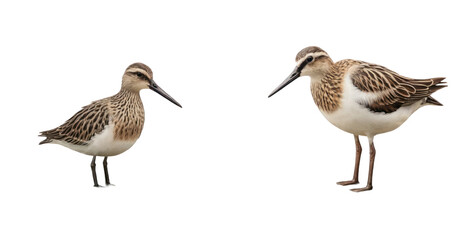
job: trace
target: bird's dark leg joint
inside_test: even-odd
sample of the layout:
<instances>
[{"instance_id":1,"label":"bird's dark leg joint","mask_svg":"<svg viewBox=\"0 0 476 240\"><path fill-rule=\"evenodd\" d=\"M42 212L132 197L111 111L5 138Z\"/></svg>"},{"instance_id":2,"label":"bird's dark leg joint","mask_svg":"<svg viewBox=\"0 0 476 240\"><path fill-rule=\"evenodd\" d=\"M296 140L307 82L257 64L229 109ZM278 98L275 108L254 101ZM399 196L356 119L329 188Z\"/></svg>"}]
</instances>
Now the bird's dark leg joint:
<instances>
[{"instance_id":1,"label":"bird's dark leg joint","mask_svg":"<svg viewBox=\"0 0 476 240\"><path fill-rule=\"evenodd\" d=\"M361 154L362 152L362 148L359 142L356 142L356 152L357 154Z\"/></svg>"},{"instance_id":2,"label":"bird's dark leg joint","mask_svg":"<svg viewBox=\"0 0 476 240\"><path fill-rule=\"evenodd\" d=\"M356 148L356 154L354 170L353 181L356 183L360 182L358 180L359 171L360 161L362 150L361 143L360 145L359 137L358 135L354 135L355 142Z\"/></svg>"},{"instance_id":3,"label":"bird's dark leg joint","mask_svg":"<svg viewBox=\"0 0 476 240\"><path fill-rule=\"evenodd\" d=\"M367 188L372 189L373 173L375 159L376 153L375 147L373 143L373 141L370 145L370 158L369 171L369 175L368 179Z\"/></svg>"},{"instance_id":4,"label":"bird's dark leg joint","mask_svg":"<svg viewBox=\"0 0 476 240\"><path fill-rule=\"evenodd\" d=\"M375 158L376 154L376 151L373 143L372 142L370 149L370 156L371 158Z\"/></svg>"},{"instance_id":5,"label":"bird's dark leg joint","mask_svg":"<svg viewBox=\"0 0 476 240\"><path fill-rule=\"evenodd\" d=\"M91 168L93 177L94 185L94 187L99 187L97 180L97 176L95 167L96 167L95 159L96 161L96 156L94 156L91 162L91 166L90 164Z\"/></svg>"},{"instance_id":6,"label":"bird's dark leg joint","mask_svg":"<svg viewBox=\"0 0 476 240\"><path fill-rule=\"evenodd\" d=\"M107 169L108 164L107 159L107 155L105 158L104 156L103 164L105 176L105 179L106 185L110 185L109 175L108 172L108 167Z\"/></svg>"}]
</instances>

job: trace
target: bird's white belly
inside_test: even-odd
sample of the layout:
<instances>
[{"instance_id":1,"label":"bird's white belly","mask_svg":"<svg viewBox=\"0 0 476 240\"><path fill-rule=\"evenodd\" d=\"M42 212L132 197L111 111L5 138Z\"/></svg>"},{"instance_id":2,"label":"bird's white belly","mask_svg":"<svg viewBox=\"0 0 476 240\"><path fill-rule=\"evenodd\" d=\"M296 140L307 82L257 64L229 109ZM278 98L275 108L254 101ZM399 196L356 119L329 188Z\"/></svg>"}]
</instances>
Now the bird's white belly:
<instances>
[{"instance_id":1,"label":"bird's white belly","mask_svg":"<svg viewBox=\"0 0 476 240\"><path fill-rule=\"evenodd\" d=\"M67 142L59 141L52 141L61 145L62 145L71 149L88 155L95 156L114 156L120 154L124 152L133 146L136 140L130 141L126 141L114 140L114 135L113 131L114 127L113 125L107 125L103 131L96 135L91 138L88 145L75 145Z\"/></svg>"},{"instance_id":2,"label":"bird's white belly","mask_svg":"<svg viewBox=\"0 0 476 240\"><path fill-rule=\"evenodd\" d=\"M359 104L355 103L353 107L344 105L339 109L331 113L322 112L326 119L334 125L342 130L353 134L365 136L374 136L378 134L391 131L397 128L406 121L411 114L416 110L414 106L403 107L393 113L373 112Z\"/></svg>"}]
</instances>

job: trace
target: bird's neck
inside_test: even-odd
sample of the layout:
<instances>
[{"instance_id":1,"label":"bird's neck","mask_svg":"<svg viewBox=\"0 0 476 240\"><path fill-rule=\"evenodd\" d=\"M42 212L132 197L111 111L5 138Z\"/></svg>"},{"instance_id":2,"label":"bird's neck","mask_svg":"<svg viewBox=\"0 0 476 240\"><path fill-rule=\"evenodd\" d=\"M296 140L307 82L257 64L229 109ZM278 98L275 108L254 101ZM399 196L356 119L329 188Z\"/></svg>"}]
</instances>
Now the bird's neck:
<instances>
[{"instance_id":1,"label":"bird's neck","mask_svg":"<svg viewBox=\"0 0 476 240\"><path fill-rule=\"evenodd\" d=\"M118 109L142 109L143 112L143 105L138 91L133 91L123 88L121 88L121 89L116 95L112 96L112 103L117 105Z\"/></svg>"},{"instance_id":2,"label":"bird's neck","mask_svg":"<svg viewBox=\"0 0 476 240\"><path fill-rule=\"evenodd\" d=\"M121 87L120 91L115 95L114 96L115 98L130 99L131 101L135 101L139 100L140 102L140 98L139 91L132 90L128 88L122 87Z\"/></svg>"},{"instance_id":3,"label":"bird's neck","mask_svg":"<svg viewBox=\"0 0 476 240\"><path fill-rule=\"evenodd\" d=\"M310 75L311 81L311 85L314 84L321 84L323 81L325 77L328 73L328 71L321 71L323 72L315 73L312 75Z\"/></svg>"},{"instance_id":4,"label":"bird's neck","mask_svg":"<svg viewBox=\"0 0 476 240\"><path fill-rule=\"evenodd\" d=\"M332 60L331 58L327 57L320 61L318 65L314 67L313 68L312 72L308 75L311 77L311 82L314 82L315 84L319 84L325 81L326 76L330 74L335 69L336 65Z\"/></svg>"}]
</instances>

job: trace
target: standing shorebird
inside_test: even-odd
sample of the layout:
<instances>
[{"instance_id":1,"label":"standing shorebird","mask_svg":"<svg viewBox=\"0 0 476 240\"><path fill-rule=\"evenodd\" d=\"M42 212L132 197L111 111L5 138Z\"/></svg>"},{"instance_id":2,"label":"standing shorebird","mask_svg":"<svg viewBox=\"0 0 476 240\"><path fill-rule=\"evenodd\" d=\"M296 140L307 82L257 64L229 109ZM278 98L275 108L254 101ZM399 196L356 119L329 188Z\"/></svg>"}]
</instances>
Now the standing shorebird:
<instances>
[{"instance_id":1,"label":"standing shorebird","mask_svg":"<svg viewBox=\"0 0 476 240\"><path fill-rule=\"evenodd\" d=\"M140 63L134 63L127 68L123 76L121 90L115 95L110 97L95 101L85 107L68 120L62 125L54 129L41 132L40 136L47 138L38 144L53 143L62 145L78 152L93 156L91 167L95 187L99 187L96 174L95 167L96 156L104 156L103 163L106 185L110 185L109 176L107 166L107 157L120 154L132 147L140 135L144 124L144 108L139 94L140 90L148 88L156 92L176 105L182 107L181 105L157 85L153 79L153 74L150 68L144 64Z\"/></svg>"},{"instance_id":2,"label":"standing shorebird","mask_svg":"<svg viewBox=\"0 0 476 240\"><path fill-rule=\"evenodd\" d=\"M402 76L382 66L349 59L339 61L335 63L324 50L314 46L305 48L298 53L296 57L297 66L294 70L268 97L272 96L293 81L301 76L311 76L311 92L315 103L327 120L340 129L354 135L356 147L356 156L353 180L337 182L341 185L349 185L359 183L358 179L360 160L362 150L359 140L359 136L367 136L370 148L370 159L368 181L366 187L351 189L356 192L372 190L372 178L376 151L374 145L373 139L375 135L391 131L397 128L411 116L416 110L425 105L443 105L429 95L440 89L447 86L445 82L441 82L446 78L414 79Z\"/></svg>"}]
</instances>

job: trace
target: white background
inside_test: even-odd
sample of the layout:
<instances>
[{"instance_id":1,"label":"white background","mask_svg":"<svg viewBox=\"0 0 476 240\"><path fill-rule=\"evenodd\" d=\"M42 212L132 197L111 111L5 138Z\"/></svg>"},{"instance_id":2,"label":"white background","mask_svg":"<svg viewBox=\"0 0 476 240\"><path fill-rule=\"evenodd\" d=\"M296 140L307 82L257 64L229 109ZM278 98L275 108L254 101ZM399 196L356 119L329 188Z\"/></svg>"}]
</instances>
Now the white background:
<instances>
[{"instance_id":1,"label":"white background","mask_svg":"<svg viewBox=\"0 0 476 240\"><path fill-rule=\"evenodd\" d=\"M379 1L313 1L282 2L170 1L161 3L105 1L82 1L76 4L46 1L3 1L0 5L1 156L0 163L0 239L436 239L475 239L476 209L474 99L475 79L474 75L476 47L474 6L457 1L446 4L435 2L400 1L390 4ZM375 138L377 152L373 192L355 193L334 183L352 177L355 149L352 135L341 131L326 121L312 101L308 78L300 78L271 98L266 97L295 68L294 57L299 50L315 44L327 51L334 60L352 58L380 64L409 77L447 77L448 87L434 94L444 107L425 107L419 110L399 129ZM184 106L182 110L148 89L141 92L146 112L146 124L140 140L126 153L109 159L112 187L94 189L89 165L91 158L57 145L38 145L37 133L60 125L82 107L94 100L113 95L119 90L122 73L128 65L139 60L153 68L155 81ZM367 139L361 138L363 151L360 182L362 187L367 180L368 158ZM99 183L104 184L101 158L98 162Z\"/></svg>"}]
</instances>

